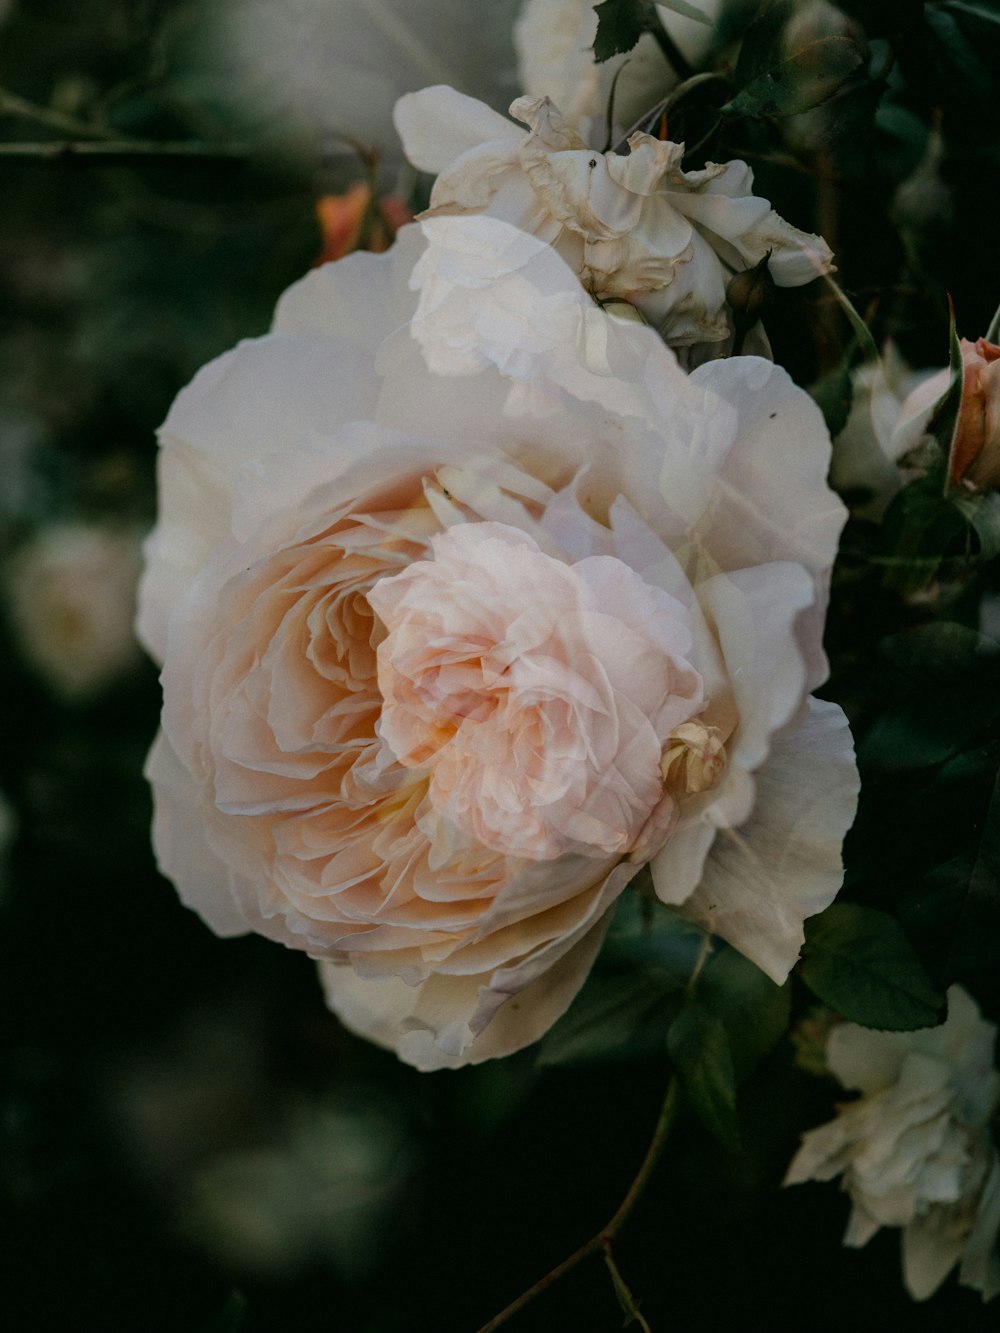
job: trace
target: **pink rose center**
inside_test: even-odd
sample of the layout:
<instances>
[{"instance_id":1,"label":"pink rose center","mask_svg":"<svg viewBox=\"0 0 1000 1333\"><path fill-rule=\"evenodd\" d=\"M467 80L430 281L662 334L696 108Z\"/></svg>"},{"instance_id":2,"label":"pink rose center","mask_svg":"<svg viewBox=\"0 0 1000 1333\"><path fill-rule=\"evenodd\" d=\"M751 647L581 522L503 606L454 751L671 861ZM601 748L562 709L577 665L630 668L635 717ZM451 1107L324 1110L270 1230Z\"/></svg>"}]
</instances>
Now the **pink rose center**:
<instances>
[{"instance_id":1,"label":"pink rose center","mask_svg":"<svg viewBox=\"0 0 1000 1333\"><path fill-rule=\"evenodd\" d=\"M661 763L668 736L703 708L702 678L686 660L692 641L685 607L616 558L601 555L570 564L545 554L527 534L502 523L462 523L431 539L434 558L415 562L400 574L377 581L368 598L389 633L378 648L378 682L383 701L378 733L401 764L430 773L429 796L435 809L482 845L507 855L545 861L571 852L601 858L626 854L655 810L658 822L669 816Z\"/></svg>"}]
</instances>

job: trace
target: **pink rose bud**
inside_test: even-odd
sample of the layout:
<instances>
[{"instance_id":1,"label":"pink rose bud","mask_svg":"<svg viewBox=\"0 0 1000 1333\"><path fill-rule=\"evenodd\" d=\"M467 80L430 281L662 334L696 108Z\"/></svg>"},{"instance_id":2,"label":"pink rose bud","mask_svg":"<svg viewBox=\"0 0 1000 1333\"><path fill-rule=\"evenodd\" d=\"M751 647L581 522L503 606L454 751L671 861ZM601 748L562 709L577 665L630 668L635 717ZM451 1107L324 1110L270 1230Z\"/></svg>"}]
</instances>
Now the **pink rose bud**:
<instances>
[{"instance_id":1,"label":"pink rose bud","mask_svg":"<svg viewBox=\"0 0 1000 1333\"><path fill-rule=\"evenodd\" d=\"M951 483L979 491L1000 490L1000 347L980 337L974 344L962 338L963 378L961 402L950 454L949 477Z\"/></svg>"}]
</instances>

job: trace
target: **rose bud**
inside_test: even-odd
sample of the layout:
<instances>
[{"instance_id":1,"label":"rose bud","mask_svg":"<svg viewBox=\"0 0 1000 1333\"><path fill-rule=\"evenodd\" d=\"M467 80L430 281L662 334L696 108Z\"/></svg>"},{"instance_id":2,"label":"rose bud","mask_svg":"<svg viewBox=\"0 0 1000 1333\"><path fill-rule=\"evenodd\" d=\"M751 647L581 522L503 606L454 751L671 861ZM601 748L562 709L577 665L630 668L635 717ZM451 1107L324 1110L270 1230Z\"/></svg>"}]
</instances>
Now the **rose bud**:
<instances>
[{"instance_id":1,"label":"rose bud","mask_svg":"<svg viewBox=\"0 0 1000 1333\"><path fill-rule=\"evenodd\" d=\"M951 483L980 491L1000 490L1000 347L980 337L974 344L962 338L963 377L961 402L950 454L949 479Z\"/></svg>"}]
</instances>

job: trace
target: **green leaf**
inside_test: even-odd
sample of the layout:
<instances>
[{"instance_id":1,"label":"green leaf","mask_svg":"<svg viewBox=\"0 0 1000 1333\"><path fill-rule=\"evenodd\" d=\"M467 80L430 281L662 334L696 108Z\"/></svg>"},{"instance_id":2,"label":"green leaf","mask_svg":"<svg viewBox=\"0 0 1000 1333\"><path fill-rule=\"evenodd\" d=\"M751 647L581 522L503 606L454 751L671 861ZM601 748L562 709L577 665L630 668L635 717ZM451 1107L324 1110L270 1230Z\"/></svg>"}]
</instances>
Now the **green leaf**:
<instances>
[{"instance_id":1,"label":"green leaf","mask_svg":"<svg viewBox=\"0 0 1000 1333\"><path fill-rule=\"evenodd\" d=\"M992 559L1000 553L1000 494L993 492L974 495L959 493L952 496L952 504L965 519L974 533L978 543L978 558L984 561Z\"/></svg>"},{"instance_id":2,"label":"green leaf","mask_svg":"<svg viewBox=\"0 0 1000 1333\"><path fill-rule=\"evenodd\" d=\"M876 719L858 744L858 758L864 772L897 773L940 765L982 740L984 731L1000 716L1000 652L995 642L956 622L940 621L895 633L881 642L875 662L880 688Z\"/></svg>"},{"instance_id":3,"label":"green leaf","mask_svg":"<svg viewBox=\"0 0 1000 1333\"><path fill-rule=\"evenodd\" d=\"M970 0L947 0L942 8L952 13L963 14L1000 27L1000 10L990 8L984 4L971 3Z\"/></svg>"},{"instance_id":4,"label":"green leaf","mask_svg":"<svg viewBox=\"0 0 1000 1333\"><path fill-rule=\"evenodd\" d=\"M831 36L821 38L788 55L754 78L728 103L721 108L724 114L754 118L788 117L804 112L829 100L851 79L862 72L865 64L864 53L857 42L847 36Z\"/></svg>"},{"instance_id":5,"label":"green leaf","mask_svg":"<svg viewBox=\"0 0 1000 1333\"><path fill-rule=\"evenodd\" d=\"M850 352L843 357L838 365L826 373L810 387L809 392L822 413L832 440L843 431L849 417L853 399L852 358Z\"/></svg>"},{"instance_id":6,"label":"green leaf","mask_svg":"<svg viewBox=\"0 0 1000 1333\"><path fill-rule=\"evenodd\" d=\"M743 88L762 75L781 60L781 41L784 30L795 9L794 0L763 0L756 14L746 29L733 78L737 88Z\"/></svg>"},{"instance_id":7,"label":"green leaf","mask_svg":"<svg viewBox=\"0 0 1000 1333\"><path fill-rule=\"evenodd\" d=\"M990 97L992 82L989 70L981 57L975 41L967 35L953 13L955 6L927 6L924 11L924 23L942 68L943 79L961 90L965 97L972 96L975 100L984 102ZM982 15L974 15L977 20Z\"/></svg>"},{"instance_id":8,"label":"green leaf","mask_svg":"<svg viewBox=\"0 0 1000 1333\"><path fill-rule=\"evenodd\" d=\"M937 441L947 462L943 490L948 493L955 464L955 455L964 384L964 370L961 346L957 332L954 309L949 296L949 380L947 389L938 401L928 424L928 430Z\"/></svg>"},{"instance_id":9,"label":"green leaf","mask_svg":"<svg viewBox=\"0 0 1000 1333\"><path fill-rule=\"evenodd\" d=\"M593 48L596 62L601 63L618 54L625 53L632 50L648 27L647 0L605 0L594 7L598 17L598 26Z\"/></svg>"},{"instance_id":10,"label":"green leaf","mask_svg":"<svg viewBox=\"0 0 1000 1333\"><path fill-rule=\"evenodd\" d=\"M939 465L901 490L891 503L883 523L883 535L888 551L885 583L906 594L918 591L935 577L946 555L966 554L965 541L968 531L967 521L951 501L943 496L944 460Z\"/></svg>"},{"instance_id":11,"label":"green leaf","mask_svg":"<svg viewBox=\"0 0 1000 1333\"><path fill-rule=\"evenodd\" d=\"M849 1020L869 1028L894 1031L909 1031L938 1024L945 998L934 989L914 949L895 920L889 914L855 904L836 904L806 922L804 959L801 968L802 979L819 999Z\"/></svg>"},{"instance_id":12,"label":"green leaf","mask_svg":"<svg viewBox=\"0 0 1000 1333\"><path fill-rule=\"evenodd\" d=\"M778 986L754 964L733 948L723 945L705 966L697 982L697 997L700 1004L723 1024L729 1046L736 1082L743 1082L767 1053L775 1046L788 1029L791 998L790 985Z\"/></svg>"},{"instance_id":13,"label":"green leaf","mask_svg":"<svg viewBox=\"0 0 1000 1333\"><path fill-rule=\"evenodd\" d=\"M707 949L711 949L708 934L703 927L689 920L676 911L656 901L643 900L637 893L624 894L616 913L604 950L604 957L616 966L633 968L637 965L654 969L678 988L686 986Z\"/></svg>"},{"instance_id":14,"label":"green leaf","mask_svg":"<svg viewBox=\"0 0 1000 1333\"><path fill-rule=\"evenodd\" d=\"M736 1152L740 1147L740 1133L736 1110L736 1080L728 1037L723 1023L695 998L689 998L671 1025L668 1037L668 1050L687 1098L707 1129L727 1147Z\"/></svg>"},{"instance_id":15,"label":"green leaf","mask_svg":"<svg viewBox=\"0 0 1000 1333\"><path fill-rule=\"evenodd\" d=\"M543 1067L574 1066L639 1058L661 1049L668 1021L668 1002L678 985L670 978L650 967L633 972L593 973L568 1011L549 1031L538 1048L537 1063Z\"/></svg>"}]
</instances>

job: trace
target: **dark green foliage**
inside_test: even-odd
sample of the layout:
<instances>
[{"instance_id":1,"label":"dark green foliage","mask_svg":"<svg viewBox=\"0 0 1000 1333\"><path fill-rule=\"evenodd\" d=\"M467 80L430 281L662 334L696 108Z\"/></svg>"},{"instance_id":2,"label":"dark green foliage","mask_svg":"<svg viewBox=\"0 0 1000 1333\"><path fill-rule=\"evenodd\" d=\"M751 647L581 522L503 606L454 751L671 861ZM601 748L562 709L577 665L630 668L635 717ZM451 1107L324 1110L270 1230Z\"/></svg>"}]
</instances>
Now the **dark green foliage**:
<instances>
[{"instance_id":1,"label":"dark green foliage","mask_svg":"<svg viewBox=\"0 0 1000 1333\"><path fill-rule=\"evenodd\" d=\"M885 913L855 904L835 904L824 913L808 921L801 976L816 996L842 1016L865 1027L896 1031L908 1031L937 1024L943 1017L944 998L931 984L917 954L894 919Z\"/></svg>"}]
</instances>

